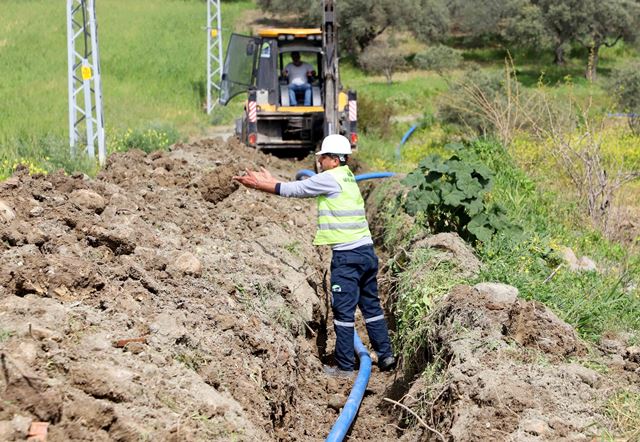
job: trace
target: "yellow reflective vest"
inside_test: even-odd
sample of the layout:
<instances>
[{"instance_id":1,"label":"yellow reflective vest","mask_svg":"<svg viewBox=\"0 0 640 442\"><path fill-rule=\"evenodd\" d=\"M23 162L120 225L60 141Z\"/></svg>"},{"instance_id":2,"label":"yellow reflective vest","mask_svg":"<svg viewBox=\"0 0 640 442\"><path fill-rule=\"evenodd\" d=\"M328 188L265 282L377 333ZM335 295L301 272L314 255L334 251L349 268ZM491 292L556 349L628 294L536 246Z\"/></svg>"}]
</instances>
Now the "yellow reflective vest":
<instances>
[{"instance_id":1,"label":"yellow reflective vest","mask_svg":"<svg viewBox=\"0 0 640 442\"><path fill-rule=\"evenodd\" d=\"M348 166L341 166L325 172L333 175L343 191L335 198L329 198L324 195L317 197L318 221L317 230L313 245L330 245L351 242L371 235L365 215L364 201L354 176Z\"/></svg>"}]
</instances>

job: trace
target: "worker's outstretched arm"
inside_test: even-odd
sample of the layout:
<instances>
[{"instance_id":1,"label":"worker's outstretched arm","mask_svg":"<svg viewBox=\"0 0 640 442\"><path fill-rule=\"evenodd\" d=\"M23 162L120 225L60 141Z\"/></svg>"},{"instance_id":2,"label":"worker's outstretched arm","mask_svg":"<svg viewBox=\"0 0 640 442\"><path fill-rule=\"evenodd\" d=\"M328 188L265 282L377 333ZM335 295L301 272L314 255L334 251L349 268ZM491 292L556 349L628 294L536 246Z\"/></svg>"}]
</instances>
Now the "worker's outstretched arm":
<instances>
[{"instance_id":1,"label":"worker's outstretched arm","mask_svg":"<svg viewBox=\"0 0 640 442\"><path fill-rule=\"evenodd\" d=\"M276 193L276 186L279 182L271 174L268 170L261 168L261 172L246 169L246 175L242 176L234 176L233 179L243 185L247 187L274 194Z\"/></svg>"}]
</instances>

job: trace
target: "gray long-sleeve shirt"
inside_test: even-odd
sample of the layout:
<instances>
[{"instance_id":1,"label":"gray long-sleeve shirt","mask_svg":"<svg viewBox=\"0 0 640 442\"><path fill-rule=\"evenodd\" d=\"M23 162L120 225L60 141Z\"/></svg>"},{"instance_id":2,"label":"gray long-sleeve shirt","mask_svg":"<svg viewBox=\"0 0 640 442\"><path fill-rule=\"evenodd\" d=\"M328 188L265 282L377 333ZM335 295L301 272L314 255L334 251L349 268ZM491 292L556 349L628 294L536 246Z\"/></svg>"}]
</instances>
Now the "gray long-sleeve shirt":
<instances>
[{"instance_id":1,"label":"gray long-sleeve shirt","mask_svg":"<svg viewBox=\"0 0 640 442\"><path fill-rule=\"evenodd\" d=\"M284 197L307 198L316 197L321 195L325 195L329 198L336 198L342 191L341 187L333 176L328 173L324 172L312 176L307 179L298 181L278 183L276 186L276 194ZM374 244L371 237L365 237L354 241L332 245L332 250L336 251L347 250L351 250L366 245Z\"/></svg>"}]
</instances>

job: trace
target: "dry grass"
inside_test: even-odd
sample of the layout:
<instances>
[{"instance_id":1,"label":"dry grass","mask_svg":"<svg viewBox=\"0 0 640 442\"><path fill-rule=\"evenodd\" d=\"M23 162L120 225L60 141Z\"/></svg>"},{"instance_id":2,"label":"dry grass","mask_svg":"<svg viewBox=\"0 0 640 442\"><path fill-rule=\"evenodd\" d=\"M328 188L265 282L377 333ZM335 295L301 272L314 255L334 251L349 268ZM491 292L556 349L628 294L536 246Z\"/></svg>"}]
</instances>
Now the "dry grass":
<instances>
[{"instance_id":1,"label":"dry grass","mask_svg":"<svg viewBox=\"0 0 640 442\"><path fill-rule=\"evenodd\" d=\"M617 393L609 399L607 406L606 413L612 420L615 425L617 432L616 437L620 437L624 440L633 441L640 441L640 393L637 393L623 390Z\"/></svg>"}]
</instances>

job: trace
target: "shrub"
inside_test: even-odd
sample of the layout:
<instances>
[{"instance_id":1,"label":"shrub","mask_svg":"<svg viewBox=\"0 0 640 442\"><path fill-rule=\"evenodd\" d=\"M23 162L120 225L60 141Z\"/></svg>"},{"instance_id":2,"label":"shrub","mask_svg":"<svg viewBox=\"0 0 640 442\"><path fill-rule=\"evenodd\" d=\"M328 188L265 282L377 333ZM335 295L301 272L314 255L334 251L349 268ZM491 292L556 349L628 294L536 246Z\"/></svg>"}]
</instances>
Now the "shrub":
<instances>
[{"instance_id":1,"label":"shrub","mask_svg":"<svg viewBox=\"0 0 640 442\"><path fill-rule=\"evenodd\" d=\"M176 129L171 126L159 124L154 124L149 127L135 130L129 129L123 134L117 135L110 140L108 144L108 149L110 153L115 152L122 152L131 149L140 149L148 153L153 151L165 149L179 140L179 134Z\"/></svg>"},{"instance_id":2,"label":"shrub","mask_svg":"<svg viewBox=\"0 0 640 442\"><path fill-rule=\"evenodd\" d=\"M616 99L619 111L627 113L629 125L634 134L640 135L640 63L636 61L614 71L612 75L612 81L608 89Z\"/></svg>"},{"instance_id":3,"label":"shrub","mask_svg":"<svg viewBox=\"0 0 640 442\"><path fill-rule=\"evenodd\" d=\"M509 147L511 143L519 131L532 124L539 113L541 104L538 94L524 90L521 84L517 79L515 68L511 60L507 58L503 72L470 71L459 80L450 85L450 90L441 101L439 112L445 122L461 125L471 129L475 135L489 135L497 137L504 146Z\"/></svg>"},{"instance_id":4,"label":"shrub","mask_svg":"<svg viewBox=\"0 0 640 442\"><path fill-rule=\"evenodd\" d=\"M394 106L382 101L369 98L363 94L358 97L358 105L359 109L358 116L358 120L359 130L365 134L375 134L385 138L389 133L391 126L390 120L394 112Z\"/></svg>"},{"instance_id":5,"label":"shrub","mask_svg":"<svg viewBox=\"0 0 640 442\"><path fill-rule=\"evenodd\" d=\"M414 64L419 68L429 70L439 71L456 68L460 66L463 60L461 52L453 48L442 45L430 47L423 52L416 55L414 59Z\"/></svg>"},{"instance_id":6,"label":"shrub","mask_svg":"<svg viewBox=\"0 0 640 442\"><path fill-rule=\"evenodd\" d=\"M54 172L61 169L68 173L81 172L93 176L98 169L97 157L92 160L80 150L75 156L71 156L68 139L54 135L49 135L42 137L24 134L15 138L0 138L0 180L6 179L19 167L27 167L30 174Z\"/></svg>"},{"instance_id":7,"label":"shrub","mask_svg":"<svg viewBox=\"0 0 640 442\"><path fill-rule=\"evenodd\" d=\"M391 84L393 74L406 66L404 56L398 52L398 48L385 41L377 41L366 48L358 58L359 65L366 71L375 74L383 74L387 80L387 84Z\"/></svg>"},{"instance_id":8,"label":"shrub","mask_svg":"<svg viewBox=\"0 0 640 442\"><path fill-rule=\"evenodd\" d=\"M503 81L501 73L497 72L488 72L476 70L469 71L462 76L462 80L451 85L451 89L442 100L438 109L438 116L446 123L467 127L479 134L486 134L492 132L493 128L492 124L485 116L463 101L469 84L472 84L474 89L486 96L488 101L505 101L506 99L502 90Z\"/></svg>"},{"instance_id":9,"label":"shrub","mask_svg":"<svg viewBox=\"0 0 640 442\"><path fill-rule=\"evenodd\" d=\"M493 184L493 176L490 170L479 162L461 160L456 154L447 159L434 154L421 161L417 169L409 174L402 182L411 188L404 202L404 207L407 213L413 216L422 214L423 223L433 232L455 231L464 239L472 241L488 241L496 231L514 231L518 229L507 221L504 210L497 204L487 204L486 197ZM447 149L456 150L462 149L461 145L448 145Z\"/></svg>"}]
</instances>

